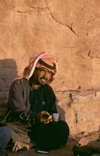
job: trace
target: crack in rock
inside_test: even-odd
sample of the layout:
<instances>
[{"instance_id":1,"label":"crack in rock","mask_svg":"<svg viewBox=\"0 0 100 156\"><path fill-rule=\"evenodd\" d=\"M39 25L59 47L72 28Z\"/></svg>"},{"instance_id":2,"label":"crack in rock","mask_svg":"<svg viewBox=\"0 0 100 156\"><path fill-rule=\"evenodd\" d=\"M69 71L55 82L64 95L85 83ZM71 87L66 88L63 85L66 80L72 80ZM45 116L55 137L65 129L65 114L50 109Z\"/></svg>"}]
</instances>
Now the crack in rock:
<instances>
[{"instance_id":1,"label":"crack in rock","mask_svg":"<svg viewBox=\"0 0 100 156\"><path fill-rule=\"evenodd\" d=\"M69 96L70 100L68 104L68 105L71 109L71 105L73 102L72 93L70 93Z\"/></svg>"},{"instance_id":2,"label":"crack in rock","mask_svg":"<svg viewBox=\"0 0 100 156\"><path fill-rule=\"evenodd\" d=\"M73 109L75 113L76 121L74 122L78 123L78 120L77 113L74 108Z\"/></svg>"},{"instance_id":3,"label":"crack in rock","mask_svg":"<svg viewBox=\"0 0 100 156\"><path fill-rule=\"evenodd\" d=\"M67 27L77 36L78 36L75 32L72 27L72 23L71 26L69 26L60 22L57 21L53 15L49 7L48 6L48 10L49 10L52 17L56 22L62 25Z\"/></svg>"},{"instance_id":4,"label":"crack in rock","mask_svg":"<svg viewBox=\"0 0 100 156\"><path fill-rule=\"evenodd\" d=\"M93 59L93 58L100 59L100 57L98 56L94 56L96 57L91 56L91 51L89 51L88 54L89 57Z\"/></svg>"},{"instance_id":5,"label":"crack in rock","mask_svg":"<svg viewBox=\"0 0 100 156\"><path fill-rule=\"evenodd\" d=\"M43 10L48 9L52 18L53 18L53 21L54 19L57 23L62 25L65 26L71 30L71 32L72 32L77 36L78 36L75 32L72 27L72 23L71 26L67 25L57 21L55 17L53 15L49 7L42 8L36 7L31 7L31 6L29 7L39 12ZM30 11L23 11L17 10L18 13L26 13Z\"/></svg>"},{"instance_id":6,"label":"crack in rock","mask_svg":"<svg viewBox=\"0 0 100 156\"><path fill-rule=\"evenodd\" d=\"M68 104L68 105L71 109L71 105L73 102L74 101L72 97L72 93L70 93L69 96L70 100ZM72 109L74 110L75 114L75 119L76 117L75 121L77 124L78 120L77 113L73 107Z\"/></svg>"}]
</instances>

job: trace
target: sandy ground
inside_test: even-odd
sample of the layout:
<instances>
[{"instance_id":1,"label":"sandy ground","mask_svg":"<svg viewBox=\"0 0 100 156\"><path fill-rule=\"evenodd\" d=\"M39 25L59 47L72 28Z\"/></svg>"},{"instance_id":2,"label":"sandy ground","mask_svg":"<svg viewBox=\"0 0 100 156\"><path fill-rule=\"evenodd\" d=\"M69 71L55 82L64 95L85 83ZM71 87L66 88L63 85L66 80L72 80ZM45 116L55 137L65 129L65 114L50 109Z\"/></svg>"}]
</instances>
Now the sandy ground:
<instances>
[{"instance_id":1,"label":"sandy ground","mask_svg":"<svg viewBox=\"0 0 100 156\"><path fill-rule=\"evenodd\" d=\"M15 153L11 152L5 150L4 153L5 154L2 156L6 156L5 155L7 156L6 154L8 154L8 156L38 156L42 155L40 156L47 156L45 155L50 156L74 156L73 152L72 151L73 146L76 144L77 140L75 140L75 139L71 137L70 139L70 136L66 145L56 150L49 151L48 154L43 154L37 153L35 149L33 149L25 151L19 151Z\"/></svg>"},{"instance_id":2,"label":"sandy ground","mask_svg":"<svg viewBox=\"0 0 100 156\"><path fill-rule=\"evenodd\" d=\"M40 155L44 156L48 155L46 156L73 156L73 152L71 150L64 148L62 148L60 149L49 151L49 153L47 154L42 154L38 153L33 149L25 151L20 151L16 153L8 152L4 152L5 154L3 155L8 154L8 156L40 156Z\"/></svg>"}]
</instances>

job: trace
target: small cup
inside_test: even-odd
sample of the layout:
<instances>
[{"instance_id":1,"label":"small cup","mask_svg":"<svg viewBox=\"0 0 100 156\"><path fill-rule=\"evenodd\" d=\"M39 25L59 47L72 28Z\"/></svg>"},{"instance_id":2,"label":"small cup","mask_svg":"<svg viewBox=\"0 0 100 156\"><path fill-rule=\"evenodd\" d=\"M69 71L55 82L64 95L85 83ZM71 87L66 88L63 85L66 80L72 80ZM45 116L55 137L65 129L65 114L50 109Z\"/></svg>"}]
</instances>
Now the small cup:
<instances>
[{"instance_id":1,"label":"small cup","mask_svg":"<svg viewBox=\"0 0 100 156\"><path fill-rule=\"evenodd\" d=\"M59 119L59 113L53 113L53 121L57 122Z\"/></svg>"}]
</instances>

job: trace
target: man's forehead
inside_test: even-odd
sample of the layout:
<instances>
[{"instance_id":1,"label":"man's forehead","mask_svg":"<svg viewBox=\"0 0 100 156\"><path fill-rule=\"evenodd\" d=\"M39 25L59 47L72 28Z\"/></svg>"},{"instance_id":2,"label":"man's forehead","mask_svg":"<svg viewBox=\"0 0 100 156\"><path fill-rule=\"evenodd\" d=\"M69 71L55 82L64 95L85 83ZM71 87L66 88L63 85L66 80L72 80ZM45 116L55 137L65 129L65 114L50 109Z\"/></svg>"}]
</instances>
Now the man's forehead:
<instances>
[{"instance_id":1,"label":"man's forehead","mask_svg":"<svg viewBox=\"0 0 100 156\"><path fill-rule=\"evenodd\" d=\"M50 70L44 67L42 67L38 69L41 69Z\"/></svg>"},{"instance_id":2,"label":"man's forehead","mask_svg":"<svg viewBox=\"0 0 100 156\"><path fill-rule=\"evenodd\" d=\"M46 71L53 74L53 72L51 70L44 67L40 67L42 68L36 68L37 70L42 71Z\"/></svg>"}]
</instances>

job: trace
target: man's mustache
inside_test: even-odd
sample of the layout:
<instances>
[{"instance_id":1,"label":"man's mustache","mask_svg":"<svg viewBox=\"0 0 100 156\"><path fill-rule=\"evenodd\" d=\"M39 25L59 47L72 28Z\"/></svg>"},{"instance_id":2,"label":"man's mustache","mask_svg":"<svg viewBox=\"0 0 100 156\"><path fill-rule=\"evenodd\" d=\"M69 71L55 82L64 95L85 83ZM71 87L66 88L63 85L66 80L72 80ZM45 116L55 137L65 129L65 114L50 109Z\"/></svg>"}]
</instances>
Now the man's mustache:
<instances>
[{"instance_id":1,"label":"man's mustache","mask_svg":"<svg viewBox=\"0 0 100 156\"><path fill-rule=\"evenodd\" d=\"M47 81L49 80L45 77L41 77L40 79L43 79Z\"/></svg>"}]
</instances>

